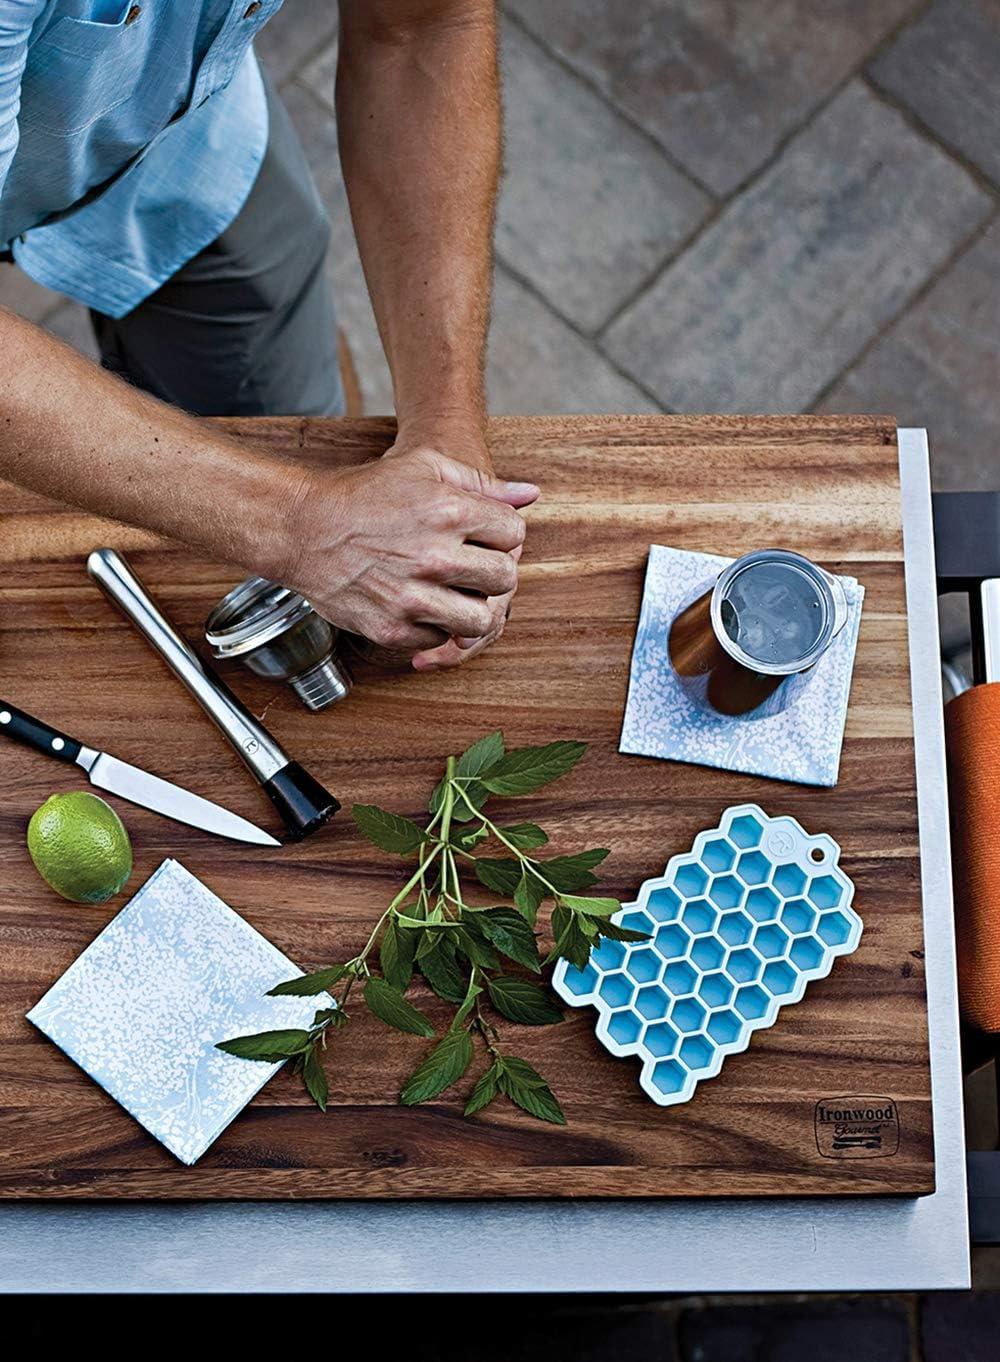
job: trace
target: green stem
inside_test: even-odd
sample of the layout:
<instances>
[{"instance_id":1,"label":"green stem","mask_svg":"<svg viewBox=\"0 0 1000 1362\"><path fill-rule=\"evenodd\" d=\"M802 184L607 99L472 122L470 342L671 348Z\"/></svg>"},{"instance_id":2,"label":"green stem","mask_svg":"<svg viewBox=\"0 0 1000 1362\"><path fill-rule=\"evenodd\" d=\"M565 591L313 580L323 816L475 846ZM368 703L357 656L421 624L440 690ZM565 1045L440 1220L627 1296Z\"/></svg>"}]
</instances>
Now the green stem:
<instances>
[{"instance_id":1,"label":"green stem","mask_svg":"<svg viewBox=\"0 0 1000 1362\"><path fill-rule=\"evenodd\" d=\"M560 893L539 870L535 861L525 855L507 839L503 836L502 831L474 806L467 796L464 789L456 784L456 791L473 813L482 820L483 826L504 846L515 856L521 865L523 870L528 870L547 888L558 902L561 898Z\"/></svg>"}]
</instances>

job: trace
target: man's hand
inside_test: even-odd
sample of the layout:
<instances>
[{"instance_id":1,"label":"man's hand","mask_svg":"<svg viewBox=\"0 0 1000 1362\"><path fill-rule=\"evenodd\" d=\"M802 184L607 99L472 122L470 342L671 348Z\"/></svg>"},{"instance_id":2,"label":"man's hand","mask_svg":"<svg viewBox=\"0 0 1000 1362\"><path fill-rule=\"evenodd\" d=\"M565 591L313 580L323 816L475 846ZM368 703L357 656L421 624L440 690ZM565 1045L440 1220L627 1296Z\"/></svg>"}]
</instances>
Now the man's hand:
<instances>
[{"instance_id":1,"label":"man's hand","mask_svg":"<svg viewBox=\"0 0 1000 1362\"><path fill-rule=\"evenodd\" d=\"M422 655L440 649L429 666L453 665L466 654L454 638L485 644L497 632L498 601L507 601L516 587L517 561L525 532L524 521L515 508L530 505L539 494L534 484L504 482L425 447L401 452L395 449L385 459L353 469L315 469L308 472L288 516L289 536L296 546L280 578L308 596L320 614L334 624L392 650L412 653L417 668L427 665Z\"/></svg>"}]
</instances>

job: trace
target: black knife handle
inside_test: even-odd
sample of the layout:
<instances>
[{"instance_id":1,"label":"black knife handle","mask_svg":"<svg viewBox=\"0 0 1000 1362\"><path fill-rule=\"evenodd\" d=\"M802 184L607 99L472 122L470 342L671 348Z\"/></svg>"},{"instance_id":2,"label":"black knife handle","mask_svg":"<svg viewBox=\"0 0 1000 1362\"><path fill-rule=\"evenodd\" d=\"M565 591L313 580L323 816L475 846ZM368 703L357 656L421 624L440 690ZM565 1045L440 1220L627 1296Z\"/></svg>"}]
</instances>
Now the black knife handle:
<instances>
[{"instance_id":1,"label":"black knife handle","mask_svg":"<svg viewBox=\"0 0 1000 1362\"><path fill-rule=\"evenodd\" d=\"M0 735L4 735L46 754L70 763L75 762L81 750L81 744L3 700L0 700Z\"/></svg>"}]
</instances>

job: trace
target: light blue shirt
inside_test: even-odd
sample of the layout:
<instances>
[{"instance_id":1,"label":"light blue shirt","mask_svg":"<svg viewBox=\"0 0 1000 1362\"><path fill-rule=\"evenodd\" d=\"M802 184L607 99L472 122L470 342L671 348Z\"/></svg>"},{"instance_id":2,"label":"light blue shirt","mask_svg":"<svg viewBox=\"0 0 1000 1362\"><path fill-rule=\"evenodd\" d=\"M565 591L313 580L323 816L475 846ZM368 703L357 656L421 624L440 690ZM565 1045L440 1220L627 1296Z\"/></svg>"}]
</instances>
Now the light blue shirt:
<instances>
[{"instance_id":1,"label":"light blue shirt","mask_svg":"<svg viewBox=\"0 0 1000 1362\"><path fill-rule=\"evenodd\" d=\"M277 0L0 0L0 250L11 250L19 265L39 282L115 318L130 311L231 223L249 194L265 153L269 125L262 77L250 45L263 24L282 6Z\"/></svg>"}]
</instances>

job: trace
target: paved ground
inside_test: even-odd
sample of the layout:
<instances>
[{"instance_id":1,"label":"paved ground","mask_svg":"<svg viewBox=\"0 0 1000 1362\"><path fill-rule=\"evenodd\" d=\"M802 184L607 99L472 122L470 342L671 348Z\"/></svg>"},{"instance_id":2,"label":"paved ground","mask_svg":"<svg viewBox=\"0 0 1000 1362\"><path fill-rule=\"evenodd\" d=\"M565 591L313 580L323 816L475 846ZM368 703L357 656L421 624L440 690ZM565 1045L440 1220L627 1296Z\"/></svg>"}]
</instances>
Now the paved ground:
<instances>
[{"instance_id":1,"label":"paved ground","mask_svg":"<svg viewBox=\"0 0 1000 1362\"><path fill-rule=\"evenodd\" d=\"M489 372L494 411L878 411L930 428L938 487L1000 486L995 440L1000 430L1000 0L630 0L627 15L606 0L504 0L507 167L497 231L498 262ZM533 1315L530 1356L582 1361L636 1354L694 1362L843 1358L976 1362L1000 1357L998 1300L980 1296L791 1306L634 1308L623 1333L598 1308L591 1318ZM391 410L390 391L351 236L338 169L332 103L336 40L331 0L291 0L262 36L259 50L293 113L336 228L329 273L357 356L369 412ZM0 299L86 349L91 343L83 310L0 266Z\"/></svg>"},{"instance_id":2,"label":"paved ground","mask_svg":"<svg viewBox=\"0 0 1000 1362\"><path fill-rule=\"evenodd\" d=\"M936 483L943 487L1000 485L992 438L1000 426L1000 98L1000 3L996 0L753 0L631 0L628 24L606 0L506 0L503 26L508 161L497 232L498 264L489 374L492 405L497 411L881 411L931 428ZM330 273L358 357L368 411L390 410L390 391L354 249L337 164L332 102L336 39L331 0L291 0L262 36L260 50L292 110L337 228ZM86 348L89 330L81 309L0 268L0 298Z\"/></svg>"}]
</instances>

